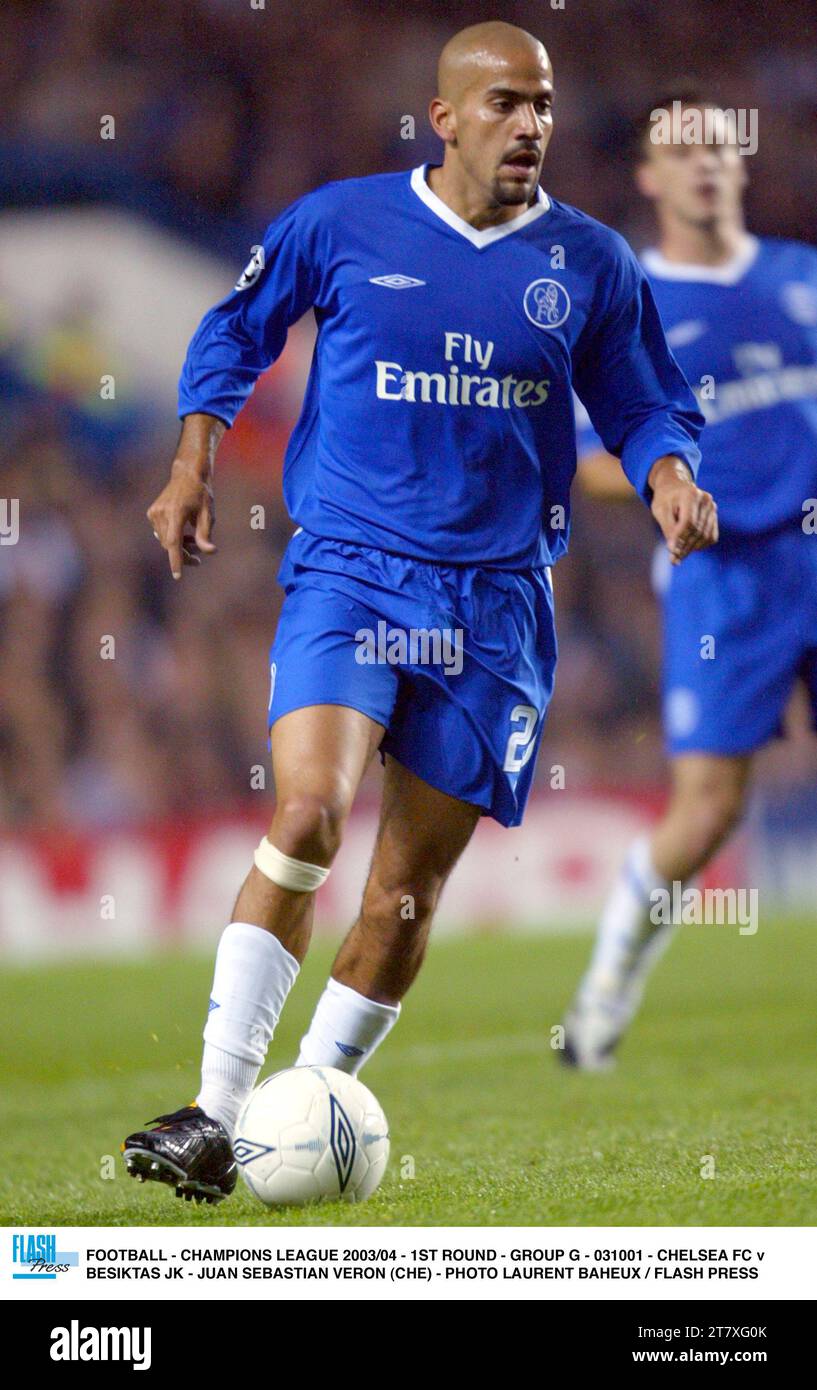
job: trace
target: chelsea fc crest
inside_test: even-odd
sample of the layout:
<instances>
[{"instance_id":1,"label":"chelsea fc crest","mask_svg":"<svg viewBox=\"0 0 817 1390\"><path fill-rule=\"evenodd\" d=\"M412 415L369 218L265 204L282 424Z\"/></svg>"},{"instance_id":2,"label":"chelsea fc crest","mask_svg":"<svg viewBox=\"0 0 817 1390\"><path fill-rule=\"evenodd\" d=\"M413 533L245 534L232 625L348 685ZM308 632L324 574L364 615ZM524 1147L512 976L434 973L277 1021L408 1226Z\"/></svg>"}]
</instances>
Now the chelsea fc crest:
<instances>
[{"instance_id":1,"label":"chelsea fc crest","mask_svg":"<svg viewBox=\"0 0 817 1390\"><path fill-rule=\"evenodd\" d=\"M570 312L571 306L570 298L565 288L554 280L547 278L534 280L526 289L523 300L524 311L528 319L538 328L545 330L552 330L561 326L566 320Z\"/></svg>"}]
</instances>

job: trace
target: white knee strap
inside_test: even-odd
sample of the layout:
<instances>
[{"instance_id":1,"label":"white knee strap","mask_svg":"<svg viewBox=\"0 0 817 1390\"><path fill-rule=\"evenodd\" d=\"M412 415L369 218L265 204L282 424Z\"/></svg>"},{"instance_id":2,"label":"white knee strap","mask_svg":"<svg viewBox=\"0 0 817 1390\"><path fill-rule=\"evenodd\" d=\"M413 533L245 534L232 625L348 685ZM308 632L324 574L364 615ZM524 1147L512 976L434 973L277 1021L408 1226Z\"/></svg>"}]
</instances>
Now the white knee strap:
<instances>
[{"instance_id":1,"label":"white knee strap","mask_svg":"<svg viewBox=\"0 0 817 1390\"><path fill-rule=\"evenodd\" d=\"M297 892L313 892L324 883L331 869L297 860L281 853L265 836L260 842L254 854L254 862L259 871L280 887Z\"/></svg>"}]
</instances>

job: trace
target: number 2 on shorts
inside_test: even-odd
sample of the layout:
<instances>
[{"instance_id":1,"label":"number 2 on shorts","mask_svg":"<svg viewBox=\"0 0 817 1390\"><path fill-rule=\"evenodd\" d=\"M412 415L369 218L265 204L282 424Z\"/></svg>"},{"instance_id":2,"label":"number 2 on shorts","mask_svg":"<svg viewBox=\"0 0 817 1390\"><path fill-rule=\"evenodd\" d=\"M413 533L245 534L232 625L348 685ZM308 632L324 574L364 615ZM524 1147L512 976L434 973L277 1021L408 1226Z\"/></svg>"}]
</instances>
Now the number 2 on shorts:
<instances>
[{"instance_id":1,"label":"number 2 on shorts","mask_svg":"<svg viewBox=\"0 0 817 1390\"><path fill-rule=\"evenodd\" d=\"M508 740L503 768L506 772L517 773L522 770L530 757L534 747L533 738L537 722L537 709L528 705L516 705L511 714L511 724L522 722L522 727L513 731Z\"/></svg>"}]
</instances>

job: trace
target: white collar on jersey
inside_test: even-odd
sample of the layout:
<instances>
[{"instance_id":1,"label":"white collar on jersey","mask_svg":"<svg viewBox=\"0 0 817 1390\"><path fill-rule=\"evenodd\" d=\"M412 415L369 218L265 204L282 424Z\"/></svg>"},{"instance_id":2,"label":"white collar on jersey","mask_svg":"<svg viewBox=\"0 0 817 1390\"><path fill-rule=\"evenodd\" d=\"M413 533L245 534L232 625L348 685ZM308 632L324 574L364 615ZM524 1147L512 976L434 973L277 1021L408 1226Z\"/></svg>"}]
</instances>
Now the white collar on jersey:
<instances>
[{"instance_id":1,"label":"white collar on jersey","mask_svg":"<svg viewBox=\"0 0 817 1390\"><path fill-rule=\"evenodd\" d=\"M743 276L754 262L758 254L760 246L758 238L746 232L739 248L729 261L716 266L668 261L657 249L646 249L641 256L642 264L649 274L657 278L679 281L711 283L722 285L735 285Z\"/></svg>"},{"instance_id":2,"label":"white collar on jersey","mask_svg":"<svg viewBox=\"0 0 817 1390\"><path fill-rule=\"evenodd\" d=\"M550 209L550 200L541 187L537 186L537 202L517 217L501 224L480 230L465 221L434 193L427 182L426 176L429 165L423 164L412 171L410 180L412 189L431 211L453 229L461 234L479 250L521 229L537 219Z\"/></svg>"}]
</instances>

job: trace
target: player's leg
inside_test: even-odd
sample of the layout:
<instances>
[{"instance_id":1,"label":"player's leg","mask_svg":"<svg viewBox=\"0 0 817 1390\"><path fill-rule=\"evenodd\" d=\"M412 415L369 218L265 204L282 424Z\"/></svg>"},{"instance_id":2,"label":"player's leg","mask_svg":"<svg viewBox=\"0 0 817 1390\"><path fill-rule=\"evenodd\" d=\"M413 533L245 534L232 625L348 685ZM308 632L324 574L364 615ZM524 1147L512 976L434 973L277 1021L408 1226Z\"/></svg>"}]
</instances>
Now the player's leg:
<instances>
[{"instance_id":1,"label":"player's leg","mask_svg":"<svg viewBox=\"0 0 817 1390\"><path fill-rule=\"evenodd\" d=\"M241 1105L253 1086L276 1023L307 946L311 927L314 891L326 877L361 776L388 726L397 692L397 676L389 665L363 665L357 660L359 628L372 624L372 613L349 596L354 580L345 572L346 558L328 543L320 543L300 532L291 540L278 577L286 595L270 656L271 686L268 715L277 803L272 825L256 851L255 862L239 894L232 919L219 944L212 995L207 1019L199 1103L162 1118L157 1129L131 1135L124 1145L126 1164L140 1176L176 1183L177 1192L215 1200L231 1191L236 1179L230 1140Z\"/></svg>"},{"instance_id":2,"label":"player's leg","mask_svg":"<svg viewBox=\"0 0 817 1390\"><path fill-rule=\"evenodd\" d=\"M275 812L265 841L281 855L299 864L328 871L340 845L343 830L360 781L383 737L383 727L357 710L341 706L319 705L293 711L280 718L271 729L271 757L276 796ZM298 871L271 864L269 874L257 861L265 862L263 848L242 885L232 915L232 922L251 923L274 934L299 963L303 960L310 937L315 893L302 884Z\"/></svg>"},{"instance_id":3,"label":"player's leg","mask_svg":"<svg viewBox=\"0 0 817 1390\"><path fill-rule=\"evenodd\" d=\"M469 840L480 814L479 808L456 799L428 785L390 756L386 761L383 801L375 850L358 917L340 949L329 980L301 1046L297 1065L323 1064L356 1074L397 1021L402 999L415 978L423 960L433 917L444 883Z\"/></svg>"},{"instance_id":4,"label":"player's leg","mask_svg":"<svg viewBox=\"0 0 817 1390\"><path fill-rule=\"evenodd\" d=\"M632 844L602 913L592 958L566 1022L564 1061L588 1068L600 1068L610 1064L612 1050L637 1011L647 979L677 929L671 924L653 924L651 913L657 890L671 890L673 882L686 883L710 861L738 823L745 807L752 757L689 754L673 759L671 796L667 809L651 836L640 837Z\"/></svg>"},{"instance_id":5,"label":"player's leg","mask_svg":"<svg viewBox=\"0 0 817 1390\"><path fill-rule=\"evenodd\" d=\"M199 1106L232 1132L240 1109L254 1085L282 1009L308 947L314 911L314 891L326 877L337 850L360 781L382 738L383 727L354 708L323 705L292 711L275 722L271 735L272 764L277 804L269 832L260 845L218 949L205 1038Z\"/></svg>"},{"instance_id":6,"label":"player's leg","mask_svg":"<svg viewBox=\"0 0 817 1390\"><path fill-rule=\"evenodd\" d=\"M201 1089L194 1105L160 1118L159 1128L130 1135L122 1149L130 1172L138 1176L173 1183L181 1195L217 1199L233 1190L235 1175L230 1140L241 1105L252 1090L279 1016L308 946L316 888L324 880L336 852L359 782L383 735L383 726L359 711L345 706L321 705L291 711L275 722L271 740L277 805L270 829L256 852L254 864L238 896L231 922L220 939L205 1034Z\"/></svg>"},{"instance_id":7,"label":"player's leg","mask_svg":"<svg viewBox=\"0 0 817 1390\"><path fill-rule=\"evenodd\" d=\"M753 756L719 756L708 754L688 754L674 759L672 765L672 793L667 809L653 833L650 845L650 858L659 880L666 882L687 881L706 866L739 823L745 808Z\"/></svg>"},{"instance_id":8,"label":"player's leg","mask_svg":"<svg viewBox=\"0 0 817 1390\"><path fill-rule=\"evenodd\" d=\"M587 1067L609 1065L611 1051L636 1011L648 972L674 934L672 925L656 928L649 920L650 894L677 881L683 884L709 860L737 822L746 799L753 755L779 732L803 654L803 596L813 592L813 584L800 563L804 553L813 565L813 551L782 535L749 539L722 537L720 545L694 555L673 570L663 593L663 713L668 749L672 762L672 795L656 833L633 844L603 912L593 959L567 1020L563 1059ZM774 576L775 603L769 603L769 576Z\"/></svg>"}]
</instances>

